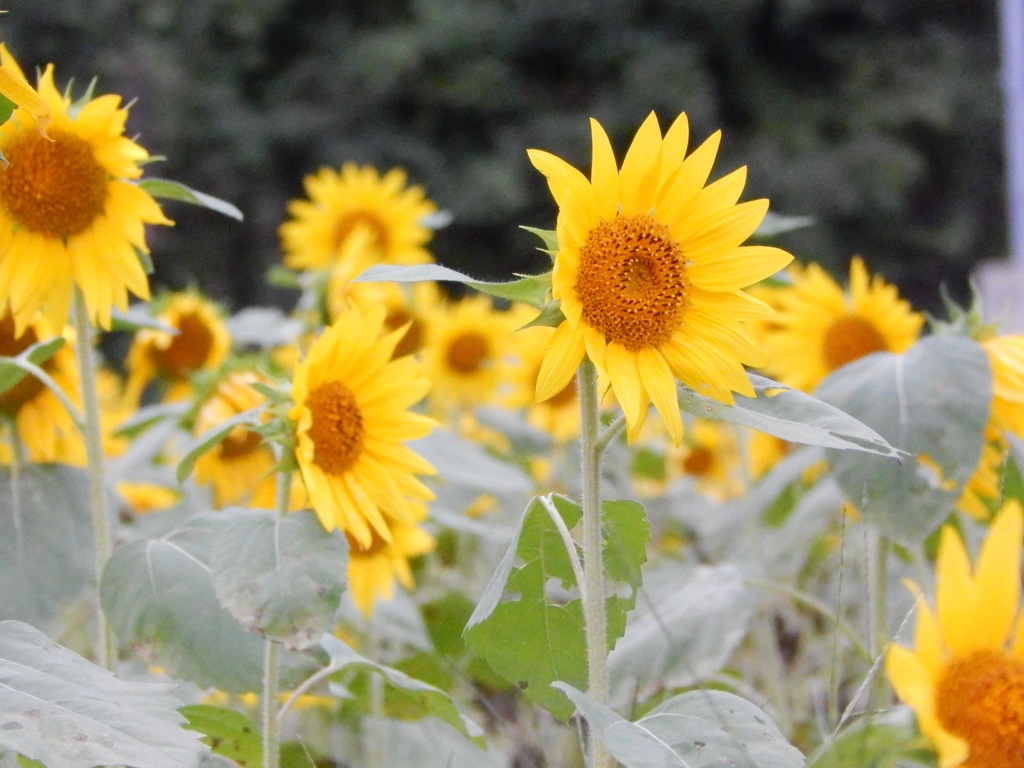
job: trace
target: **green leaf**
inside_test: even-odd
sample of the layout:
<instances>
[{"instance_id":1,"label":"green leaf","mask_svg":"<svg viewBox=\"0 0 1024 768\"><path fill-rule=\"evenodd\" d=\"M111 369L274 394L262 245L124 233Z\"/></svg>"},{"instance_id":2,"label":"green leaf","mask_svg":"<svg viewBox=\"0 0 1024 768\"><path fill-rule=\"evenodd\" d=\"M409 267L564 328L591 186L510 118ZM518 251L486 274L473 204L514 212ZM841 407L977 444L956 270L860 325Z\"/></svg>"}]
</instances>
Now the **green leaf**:
<instances>
[{"instance_id":1,"label":"green leaf","mask_svg":"<svg viewBox=\"0 0 1024 768\"><path fill-rule=\"evenodd\" d=\"M520 229L527 231L541 239L544 245L540 250L552 256L556 255L559 250L556 230L548 230L520 225Z\"/></svg>"},{"instance_id":2,"label":"green leaf","mask_svg":"<svg viewBox=\"0 0 1024 768\"><path fill-rule=\"evenodd\" d=\"M773 238L781 234L812 226L816 223L813 216L788 216L768 211L755 231L753 237L757 239Z\"/></svg>"},{"instance_id":3,"label":"green leaf","mask_svg":"<svg viewBox=\"0 0 1024 768\"><path fill-rule=\"evenodd\" d=\"M208 194L194 190L178 182L165 179L150 177L137 182L137 186L155 198L160 198L181 201L210 209L240 221L244 218L242 212L233 204Z\"/></svg>"},{"instance_id":4,"label":"green leaf","mask_svg":"<svg viewBox=\"0 0 1024 768\"><path fill-rule=\"evenodd\" d=\"M267 403L261 405L235 415L193 439L184 447L184 455L177 466L176 477L179 483L183 483L192 473L196 461L204 454L218 445L237 426L260 426L262 413L267 407Z\"/></svg>"},{"instance_id":5,"label":"green leaf","mask_svg":"<svg viewBox=\"0 0 1024 768\"><path fill-rule=\"evenodd\" d=\"M3 694L0 698L0 748L13 750L50 768L91 768L98 765L125 765L140 768L195 768L207 750L196 735L182 728L183 719L177 710L182 704L171 694L175 686L124 681L54 642L38 630L19 621L1 621L0 626L0 678L3 682Z\"/></svg>"},{"instance_id":6,"label":"green leaf","mask_svg":"<svg viewBox=\"0 0 1024 768\"><path fill-rule=\"evenodd\" d=\"M338 672L331 677L337 681L344 672L356 672L363 676L368 673L381 676L385 685L385 716L400 714L403 719L417 720L430 716L438 718L470 739L479 739L483 733L477 725L461 714L455 704L443 691L413 678L400 671L374 662L362 656L332 634L325 634L321 639L321 644L330 657L330 666Z\"/></svg>"},{"instance_id":7,"label":"green leaf","mask_svg":"<svg viewBox=\"0 0 1024 768\"><path fill-rule=\"evenodd\" d=\"M735 396L735 406L729 406L683 387L679 399L682 409L698 417L725 421L749 427L791 442L837 449L849 449L898 458L904 453L892 446L874 429L829 403L755 374L749 375L757 396L753 398Z\"/></svg>"},{"instance_id":8,"label":"green leaf","mask_svg":"<svg viewBox=\"0 0 1024 768\"><path fill-rule=\"evenodd\" d=\"M829 453L833 472L847 499L859 508L863 516L895 540L906 545L917 545L948 516L955 502L977 467L991 399L992 381L986 352L976 343L960 336L931 336L920 341L904 354L877 353L853 362L832 374L819 385L818 395L879 431L888 441L913 454L900 464L857 453ZM924 464L919 459L923 454L929 458Z\"/></svg>"},{"instance_id":9,"label":"green leaf","mask_svg":"<svg viewBox=\"0 0 1024 768\"><path fill-rule=\"evenodd\" d=\"M489 664L496 673L523 689L526 696L564 721L572 714L572 704L549 685L555 680L568 680L584 686L587 677L585 637L579 588L564 541L544 504L551 503L569 531L581 518L579 507L565 497L553 496L548 500L535 497L528 505L512 541L468 623L464 635L468 646ZM607 586L612 590L606 600L609 648L613 646L624 630L626 614L634 605L649 534L642 507L635 502L623 501L603 504Z\"/></svg>"},{"instance_id":10,"label":"green leaf","mask_svg":"<svg viewBox=\"0 0 1024 768\"><path fill-rule=\"evenodd\" d=\"M9 391L26 377L31 375L31 370L24 364L29 363L33 366L40 367L64 346L65 341L62 337L39 342L30 346L15 357L0 357L0 394Z\"/></svg>"},{"instance_id":11,"label":"green leaf","mask_svg":"<svg viewBox=\"0 0 1024 768\"><path fill-rule=\"evenodd\" d=\"M65 465L25 465L14 471L9 467L0 468L0 564L0 617L19 619L48 631L58 631L62 613L79 598L85 589L95 589L93 554L90 547L82 544L92 541L89 481L82 470Z\"/></svg>"},{"instance_id":12,"label":"green leaf","mask_svg":"<svg viewBox=\"0 0 1024 768\"><path fill-rule=\"evenodd\" d=\"M430 281L462 283L484 293L541 308L547 304L551 283L551 273L522 277L518 280L507 282L479 281L453 269L436 264L427 264L407 266L378 264L371 267L356 278L356 282L415 282Z\"/></svg>"},{"instance_id":13,"label":"green leaf","mask_svg":"<svg viewBox=\"0 0 1024 768\"><path fill-rule=\"evenodd\" d=\"M118 637L173 674L203 687L213 686L230 693L261 690L264 641L258 634L247 632L219 603L211 579L210 554L214 541L232 524L232 516L217 512L196 515L159 538L135 540L116 550L106 565L101 580L101 598L104 611ZM292 684L309 670L309 663L301 656L292 652L281 653L282 684Z\"/></svg>"},{"instance_id":14,"label":"green leaf","mask_svg":"<svg viewBox=\"0 0 1024 768\"><path fill-rule=\"evenodd\" d=\"M187 722L186 728L204 734L203 742L207 744L215 754L231 759L242 768L260 768L263 764L261 735L258 729L246 715L236 711L208 705L190 705L178 709Z\"/></svg>"},{"instance_id":15,"label":"green leaf","mask_svg":"<svg viewBox=\"0 0 1024 768\"><path fill-rule=\"evenodd\" d=\"M133 304L124 312L116 308L112 308L112 330L133 333L142 329L152 329L175 336L179 334L178 329L165 324L150 314L150 304L138 302Z\"/></svg>"},{"instance_id":16,"label":"green leaf","mask_svg":"<svg viewBox=\"0 0 1024 768\"><path fill-rule=\"evenodd\" d=\"M301 650L317 643L321 635L331 629L345 584L348 544L341 531L327 532L311 510L299 511L280 519L271 511L236 508L222 513L230 518L213 545L210 563L214 588L220 602L243 627L276 641L288 648Z\"/></svg>"},{"instance_id":17,"label":"green leaf","mask_svg":"<svg viewBox=\"0 0 1024 768\"><path fill-rule=\"evenodd\" d=\"M810 764L811 768L925 768L935 765L934 751L930 750L915 726L911 713L905 706L881 714L864 717L842 731L816 755Z\"/></svg>"},{"instance_id":18,"label":"green leaf","mask_svg":"<svg viewBox=\"0 0 1024 768\"><path fill-rule=\"evenodd\" d=\"M712 690L696 690L672 697L636 722L628 722L612 710L565 683L555 682L555 686L566 693L613 756L627 768L794 768L801 768L806 764L803 755L787 741L767 714L751 703L730 693Z\"/></svg>"},{"instance_id":19,"label":"green leaf","mask_svg":"<svg viewBox=\"0 0 1024 768\"><path fill-rule=\"evenodd\" d=\"M155 425L166 420L176 421L185 416L192 406L189 401L179 401L181 402L159 403L141 407L117 426L116 436L134 438Z\"/></svg>"}]
</instances>

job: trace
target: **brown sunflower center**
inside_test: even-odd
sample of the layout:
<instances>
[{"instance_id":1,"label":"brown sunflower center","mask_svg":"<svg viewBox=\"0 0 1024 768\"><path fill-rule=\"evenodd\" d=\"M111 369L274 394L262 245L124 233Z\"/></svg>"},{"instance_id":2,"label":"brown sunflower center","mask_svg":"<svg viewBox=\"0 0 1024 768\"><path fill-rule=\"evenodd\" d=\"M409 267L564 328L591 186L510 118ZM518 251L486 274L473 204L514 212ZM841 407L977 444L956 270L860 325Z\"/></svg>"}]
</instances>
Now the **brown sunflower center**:
<instances>
[{"instance_id":1,"label":"brown sunflower center","mask_svg":"<svg viewBox=\"0 0 1024 768\"><path fill-rule=\"evenodd\" d=\"M409 323L409 326L405 334L399 341L393 354L394 359L419 351L422 347L424 342L424 332L423 323L414 315L404 308L396 307L389 310L385 320L385 326L390 332Z\"/></svg>"},{"instance_id":2,"label":"brown sunflower center","mask_svg":"<svg viewBox=\"0 0 1024 768\"><path fill-rule=\"evenodd\" d=\"M580 252L579 270L575 290L582 307L582 318L605 336L606 341L618 343L631 351L660 346L668 341L680 324L683 312L688 303L689 280L686 273L686 261L679 245L672 237L668 227L644 213L631 216L618 216L610 221L603 221L591 230Z\"/></svg>"},{"instance_id":3,"label":"brown sunflower center","mask_svg":"<svg viewBox=\"0 0 1024 768\"><path fill-rule=\"evenodd\" d=\"M314 445L313 462L329 475L341 475L353 465L362 451L365 439L365 429L361 411L353 393L346 385L338 381L332 381L321 385L308 394L305 403L311 413L312 423L307 433Z\"/></svg>"},{"instance_id":4,"label":"brown sunflower center","mask_svg":"<svg viewBox=\"0 0 1024 768\"><path fill-rule=\"evenodd\" d=\"M682 462L682 467L685 473L692 476L702 477L711 475L715 464L715 460L713 452L707 448L699 447L694 447L686 456Z\"/></svg>"},{"instance_id":5,"label":"brown sunflower center","mask_svg":"<svg viewBox=\"0 0 1024 768\"><path fill-rule=\"evenodd\" d=\"M232 459L247 455L258 449L262 446L262 437L257 433L243 427L234 427L220 444L220 455L222 459Z\"/></svg>"},{"instance_id":6,"label":"brown sunflower center","mask_svg":"<svg viewBox=\"0 0 1024 768\"><path fill-rule=\"evenodd\" d=\"M0 395L0 413L11 416L16 415L21 408L43 391L44 386L35 376L27 375L11 388ZM15 327L13 318L9 312L5 312L0 322L0 356L14 357L39 341L37 334L32 328L27 329L20 337L14 337ZM52 358L41 366L48 373L52 371Z\"/></svg>"},{"instance_id":7,"label":"brown sunflower center","mask_svg":"<svg viewBox=\"0 0 1024 768\"><path fill-rule=\"evenodd\" d=\"M998 651L980 650L952 662L938 684L936 691L936 715L945 729L965 740L969 746L969 757L963 768L1015 768L1024 765L1024 661Z\"/></svg>"},{"instance_id":8,"label":"brown sunflower center","mask_svg":"<svg viewBox=\"0 0 1024 768\"><path fill-rule=\"evenodd\" d=\"M334 245L335 249L341 248L357 228L364 228L369 234L369 246L379 253L385 253L390 245L390 241L388 229L378 216L371 212L363 211L355 211L341 217L334 228Z\"/></svg>"},{"instance_id":9,"label":"brown sunflower center","mask_svg":"<svg viewBox=\"0 0 1024 768\"><path fill-rule=\"evenodd\" d=\"M874 352L887 350L887 346L884 338L875 325L869 321L852 315L846 315L833 321L826 332L823 347L823 354L828 371L835 370L848 363Z\"/></svg>"},{"instance_id":10,"label":"brown sunflower center","mask_svg":"<svg viewBox=\"0 0 1024 768\"><path fill-rule=\"evenodd\" d=\"M178 334L174 336L165 348L151 347L149 353L151 361L162 375L172 378L182 378L202 368L209 358L214 344L214 334L206 321L196 313L186 313L180 317L177 323Z\"/></svg>"},{"instance_id":11,"label":"brown sunflower center","mask_svg":"<svg viewBox=\"0 0 1024 768\"><path fill-rule=\"evenodd\" d=\"M0 203L14 220L27 230L47 237L64 239L83 232L103 213L108 193L107 173L97 160L90 143L74 135L58 130L50 131L51 141L34 130L27 130L2 149L10 165L0 171Z\"/></svg>"},{"instance_id":12,"label":"brown sunflower center","mask_svg":"<svg viewBox=\"0 0 1024 768\"><path fill-rule=\"evenodd\" d=\"M475 373L483 367L490 354L490 350L488 342L481 334L472 331L462 333L454 337L448 345L446 353L446 363L451 370L459 374L466 375Z\"/></svg>"}]
</instances>

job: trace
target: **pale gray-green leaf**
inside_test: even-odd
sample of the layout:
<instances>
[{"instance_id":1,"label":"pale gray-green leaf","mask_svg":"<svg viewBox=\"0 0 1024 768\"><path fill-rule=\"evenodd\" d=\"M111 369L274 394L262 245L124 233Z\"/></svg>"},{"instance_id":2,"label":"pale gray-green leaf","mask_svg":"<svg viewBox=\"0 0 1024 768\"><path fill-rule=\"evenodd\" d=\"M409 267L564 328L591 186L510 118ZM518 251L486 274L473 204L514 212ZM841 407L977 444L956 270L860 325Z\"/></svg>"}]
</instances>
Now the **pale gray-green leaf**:
<instances>
[{"instance_id":1,"label":"pale gray-green leaf","mask_svg":"<svg viewBox=\"0 0 1024 768\"><path fill-rule=\"evenodd\" d=\"M408 443L410 447L430 462L445 481L463 486L494 493L509 493L514 492L529 493L533 487L533 482L523 470L515 465L497 458L488 453L478 444L467 440L447 430L435 429L426 437Z\"/></svg>"},{"instance_id":2,"label":"pale gray-green leaf","mask_svg":"<svg viewBox=\"0 0 1024 768\"><path fill-rule=\"evenodd\" d=\"M954 336L931 336L920 341L904 354L876 353L839 369L820 384L817 395L876 429L892 444L912 454L901 464L862 454L829 453L834 473L847 499L859 508L863 516L899 542L916 545L948 515L978 463L991 400L992 384L988 358L980 345L968 339ZM925 464L917 459L926 455Z\"/></svg>"},{"instance_id":3,"label":"pale gray-green leaf","mask_svg":"<svg viewBox=\"0 0 1024 768\"><path fill-rule=\"evenodd\" d=\"M420 282L424 281L455 282L467 285L483 293L514 301L519 301L541 309L547 301L550 288L550 273L521 277L516 280L504 282L484 281L473 278L458 271L438 264L425 264L408 266L379 264L372 266L356 278L356 282Z\"/></svg>"},{"instance_id":4,"label":"pale gray-green leaf","mask_svg":"<svg viewBox=\"0 0 1024 768\"><path fill-rule=\"evenodd\" d=\"M218 445L237 426L256 426L260 424L263 411L267 408L267 404L262 404L258 406L237 414L221 422L216 426L197 436L186 445L183 450L184 454L178 464L176 476L179 483L183 483L192 472L196 461L204 454Z\"/></svg>"},{"instance_id":5,"label":"pale gray-green leaf","mask_svg":"<svg viewBox=\"0 0 1024 768\"><path fill-rule=\"evenodd\" d=\"M153 197L180 201L204 207L240 221L244 219L242 212L234 205L217 197L192 189L181 183L172 180L150 177L137 182L137 186L144 190Z\"/></svg>"},{"instance_id":6,"label":"pale gray-green leaf","mask_svg":"<svg viewBox=\"0 0 1024 768\"><path fill-rule=\"evenodd\" d=\"M123 765L141 768L196 768L208 750L199 740L200 735L182 728L185 719L176 711L183 703L172 695L173 686L123 681L66 648L55 643L37 629L18 621L1 621L0 626L0 749L9 749L45 764L49 768L91 768L98 765Z\"/></svg>"},{"instance_id":7,"label":"pale gray-green leaf","mask_svg":"<svg viewBox=\"0 0 1024 768\"><path fill-rule=\"evenodd\" d=\"M62 337L34 343L15 357L0 357L0 395L16 385L27 376L33 375L33 368L40 366L60 350L66 342Z\"/></svg>"},{"instance_id":8,"label":"pale gray-green leaf","mask_svg":"<svg viewBox=\"0 0 1024 768\"><path fill-rule=\"evenodd\" d=\"M281 518L266 510L232 509L223 513L229 520L214 542L210 562L215 592L222 605L247 629L255 631L292 649L303 649L316 644L323 633L331 629L345 583L348 545L341 531L327 532L311 510L296 512Z\"/></svg>"},{"instance_id":9,"label":"pale gray-green leaf","mask_svg":"<svg viewBox=\"0 0 1024 768\"><path fill-rule=\"evenodd\" d=\"M79 598L84 590L95 587L89 486L87 477L82 470L61 465L40 465L23 465L16 471L8 467L0 468L0 564L0 618L22 620L47 631L57 631L61 612Z\"/></svg>"},{"instance_id":10,"label":"pale gray-green leaf","mask_svg":"<svg viewBox=\"0 0 1024 768\"><path fill-rule=\"evenodd\" d=\"M303 323L299 319L285 315L278 307L246 307L227 319L225 325L235 344L241 346L251 346L266 349L270 349L293 343L303 331Z\"/></svg>"},{"instance_id":11,"label":"pale gray-green leaf","mask_svg":"<svg viewBox=\"0 0 1024 768\"><path fill-rule=\"evenodd\" d=\"M113 629L119 637L151 661L164 667L170 673L203 687L212 686L231 692L261 690L264 641L259 635L246 631L221 605L214 591L209 563L212 544L231 522L230 516L206 512L186 520L180 526L158 538L135 540L115 551L104 570L101 585L102 604ZM286 652L281 655L283 679L294 681L307 665L301 656Z\"/></svg>"}]
</instances>

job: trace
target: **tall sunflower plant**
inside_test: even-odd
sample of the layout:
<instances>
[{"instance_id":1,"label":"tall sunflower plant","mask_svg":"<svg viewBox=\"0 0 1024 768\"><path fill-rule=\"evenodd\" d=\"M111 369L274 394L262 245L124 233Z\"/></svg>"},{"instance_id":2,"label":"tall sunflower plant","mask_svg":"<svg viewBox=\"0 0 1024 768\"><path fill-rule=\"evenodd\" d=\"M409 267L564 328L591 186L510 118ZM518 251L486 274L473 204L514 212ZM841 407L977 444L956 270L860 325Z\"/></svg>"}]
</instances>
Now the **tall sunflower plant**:
<instances>
[{"instance_id":1,"label":"tall sunflower plant","mask_svg":"<svg viewBox=\"0 0 1024 768\"><path fill-rule=\"evenodd\" d=\"M118 765L184 768L212 762L291 768L322 760L365 766L627 765L837 766L859 764L1014 766L1022 755L1019 593L1024 405L1024 342L981 322L976 308L930 324L858 258L842 282L768 243L801 219L770 218L765 200L742 202L744 168L709 182L721 135L692 148L685 114L663 129L651 114L618 162L603 127L592 121L590 177L547 151L528 151L558 206L555 230L534 229L552 269L503 283L482 282L433 262L431 233L446 217L405 172L349 164L311 174L280 231L284 263L299 294L292 312L249 307L229 316L195 289L150 298L145 225L169 225L155 199L178 199L237 216L234 206L168 181L141 177L149 153L122 133L127 114L116 95L72 99L56 89L48 66L33 90L6 49L0 47L0 92L18 105L0 128L0 297L0 426L5 437L0 472L0 761L65 768ZM106 363L92 342L104 332L128 334L123 376ZM453 299L437 286L460 282L484 295Z\"/></svg>"}]
</instances>

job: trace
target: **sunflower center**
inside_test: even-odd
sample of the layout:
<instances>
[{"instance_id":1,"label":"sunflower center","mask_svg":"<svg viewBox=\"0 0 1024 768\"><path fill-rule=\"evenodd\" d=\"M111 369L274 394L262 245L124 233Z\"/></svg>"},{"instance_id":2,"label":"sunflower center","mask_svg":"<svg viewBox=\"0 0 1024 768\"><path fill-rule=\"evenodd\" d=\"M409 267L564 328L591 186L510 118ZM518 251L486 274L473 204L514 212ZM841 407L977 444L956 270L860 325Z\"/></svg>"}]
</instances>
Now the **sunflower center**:
<instances>
[{"instance_id":1,"label":"sunflower center","mask_svg":"<svg viewBox=\"0 0 1024 768\"><path fill-rule=\"evenodd\" d=\"M964 768L1013 768L1024 764L1024 661L998 651L980 650L952 662L938 684L936 692L936 715L945 729L968 742L970 753Z\"/></svg>"},{"instance_id":2,"label":"sunflower center","mask_svg":"<svg viewBox=\"0 0 1024 768\"><path fill-rule=\"evenodd\" d=\"M0 203L17 223L29 231L52 238L64 239L83 232L103 213L107 195L107 173L97 160L90 144L77 136L61 131L50 131L51 141L34 130L27 130L2 149L10 165L0 171Z\"/></svg>"},{"instance_id":3,"label":"sunflower center","mask_svg":"<svg viewBox=\"0 0 1024 768\"><path fill-rule=\"evenodd\" d=\"M393 358L399 358L417 352L422 348L424 341L424 332L423 323L405 308L397 307L389 310L385 320L385 326L390 332L409 323L409 326L405 334L399 341L393 354Z\"/></svg>"},{"instance_id":4,"label":"sunflower center","mask_svg":"<svg viewBox=\"0 0 1024 768\"><path fill-rule=\"evenodd\" d=\"M0 395L0 413L11 416L16 415L23 406L37 396L45 387L35 376L26 375L15 385ZM0 356L15 357L40 340L33 329L29 328L19 337L14 336L15 327L13 317L7 311L0 320ZM41 367L49 373L52 369L52 361L48 361Z\"/></svg>"},{"instance_id":5,"label":"sunflower center","mask_svg":"<svg viewBox=\"0 0 1024 768\"><path fill-rule=\"evenodd\" d=\"M390 245L387 228L377 215L364 211L355 211L339 218L334 230L334 243L335 249L340 248L357 228L363 228L369 233L369 241L368 245L379 253L385 253Z\"/></svg>"},{"instance_id":6,"label":"sunflower center","mask_svg":"<svg viewBox=\"0 0 1024 768\"><path fill-rule=\"evenodd\" d=\"M490 350L486 339L481 335L475 332L465 332L454 337L448 345L446 353L446 361L449 368L459 374L468 375L479 371L483 366L489 355Z\"/></svg>"},{"instance_id":7,"label":"sunflower center","mask_svg":"<svg viewBox=\"0 0 1024 768\"><path fill-rule=\"evenodd\" d=\"M705 448L695 447L686 456L682 462L682 467L685 473L689 475L701 477L710 475L715 464L713 452Z\"/></svg>"},{"instance_id":8,"label":"sunflower center","mask_svg":"<svg viewBox=\"0 0 1024 768\"><path fill-rule=\"evenodd\" d=\"M660 346L668 341L680 324L688 299L689 280L686 273L686 261L679 245L672 237L668 227L645 213L603 221L591 230L580 252L579 272L575 288L585 321L604 335L607 342L618 343L631 351Z\"/></svg>"},{"instance_id":9,"label":"sunflower center","mask_svg":"<svg viewBox=\"0 0 1024 768\"><path fill-rule=\"evenodd\" d=\"M311 412L312 422L307 434L314 444L313 462L329 475L341 475L353 465L362 451L365 440L365 431L362 414L354 395L346 385L338 381L332 381L321 385L308 394L305 404Z\"/></svg>"},{"instance_id":10,"label":"sunflower center","mask_svg":"<svg viewBox=\"0 0 1024 768\"><path fill-rule=\"evenodd\" d=\"M169 344L164 348L151 347L149 352L151 360L162 375L172 378L183 378L202 367L209 358L214 342L214 336L207 323L196 314L190 313L182 315L177 324L178 335L173 336Z\"/></svg>"},{"instance_id":11,"label":"sunflower center","mask_svg":"<svg viewBox=\"0 0 1024 768\"><path fill-rule=\"evenodd\" d=\"M262 444L262 437L254 431L240 427L234 427L220 444L220 456L224 459L231 459L246 455L259 448Z\"/></svg>"},{"instance_id":12,"label":"sunflower center","mask_svg":"<svg viewBox=\"0 0 1024 768\"><path fill-rule=\"evenodd\" d=\"M884 338L875 325L869 321L852 315L847 315L833 321L826 332L823 348L823 353L826 365L831 372L851 362L874 352L887 350L887 346Z\"/></svg>"}]
</instances>

